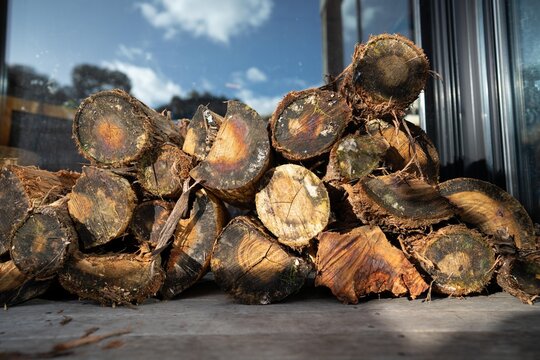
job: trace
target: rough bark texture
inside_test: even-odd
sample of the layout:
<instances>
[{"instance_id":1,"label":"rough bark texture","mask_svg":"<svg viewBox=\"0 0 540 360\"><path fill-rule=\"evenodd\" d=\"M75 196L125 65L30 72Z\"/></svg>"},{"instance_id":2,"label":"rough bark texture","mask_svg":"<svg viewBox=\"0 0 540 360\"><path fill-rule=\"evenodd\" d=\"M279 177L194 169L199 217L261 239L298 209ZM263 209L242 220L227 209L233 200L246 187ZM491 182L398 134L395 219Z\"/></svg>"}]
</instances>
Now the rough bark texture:
<instances>
[{"instance_id":1,"label":"rough bark texture","mask_svg":"<svg viewBox=\"0 0 540 360\"><path fill-rule=\"evenodd\" d=\"M160 291L163 297L167 299L173 298L191 286L209 271L212 250L216 240L226 223L226 211L221 201L204 190L197 191L188 219L180 219L175 232L174 239L165 267L166 275L165 281Z\"/></svg>"},{"instance_id":2,"label":"rough bark texture","mask_svg":"<svg viewBox=\"0 0 540 360\"><path fill-rule=\"evenodd\" d=\"M502 265L497 274L497 283L507 292L516 297L525 303L532 304L540 297L540 256L537 252L529 255L520 257L512 256L505 257Z\"/></svg>"},{"instance_id":3,"label":"rough bark texture","mask_svg":"<svg viewBox=\"0 0 540 360\"><path fill-rule=\"evenodd\" d=\"M166 221L172 210L173 204L167 201L161 200L149 200L138 205L134 210L133 216L129 228L131 232L140 244L149 244L151 248L156 246L160 233L164 226Z\"/></svg>"},{"instance_id":4,"label":"rough bark texture","mask_svg":"<svg viewBox=\"0 0 540 360\"><path fill-rule=\"evenodd\" d=\"M270 144L266 127L266 122L251 108L237 101L229 101L225 119L220 128L215 141L206 158L190 172L191 176L222 199L235 205L242 206L251 206L256 192L256 185L270 165Z\"/></svg>"},{"instance_id":5,"label":"rough bark texture","mask_svg":"<svg viewBox=\"0 0 540 360\"><path fill-rule=\"evenodd\" d=\"M183 139L171 119L164 115L158 113L124 91L116 89L96 93L84 100L77 111L73 124L73 137L82 155L89 160L100 164L118 167L125 166L138 159L148 150L158 144L166 142L171 142L181 146Z\"/></svg>"},{"instance_id":6,"label":"rough bark texture","mask_svg":"<svg viewBox=\"0 0 540 360\"><path fill-rule=\"evenodd\" d=\"M91 167L83 167L83 174L77 181L72 191L69 195L68 208L70 215L74 221L81 241L85 249L105 244L111 240L124 234L130 222L136 203L136 197L129 182L122 177L108 170Z\"/></svg>"},{"instance_id":7,"label":"rough bark texture","mask_svg":"<svg viewBox=\"0 0 540 360\"><path fill-rule=\"evenodd\" d=\"M292 160L304 160L313 158L329 151L334 143L340 138L351 118L351 109L339 94L328 90L310 89L298 92L291 92L282 100L273 114L270 123L273 147L286 158Z\"/></svg>"},{"instance_id":8,"label":"rough bark texture","mask_svg":"<svg viewBox=\"0 0 540 360\"><path fill-rule=\"evenodd\" d=\"M403 296L409 294L413 299L428 289L428 286L421 276L400 250L392 246L380 228L376 226L362 226L345 233L323 232L319 238L319 246L315 263L317 271L315 282L316 286L325 286L331 289L332 293L341 301L345 303L357 303L361 297L388 292L395 296Z\"/></svg>"},{"instance_id":9,"label":"rough bark texture","mask_svg":"<svg viewBox=\"0 0 540 360\"><path fill-rule=\"evenodd\" d=\"M182 150L186 153L194 157L196 160L201 161L205 159L211 148L216 138L219 129L224 119L220 116L210 110L204 105L200 105L189 124Z\"/></svg>"},{"instance_id":10,"label":"rough bark texture","mask_svg":"<svg viewBox=\"0 0 540 360\"><path fill-rule=\"evenodd\" d=\"M314 174L302 166L291 164L285 164L277 167L269 171L261 183L262 188L256 195L255 201L258 217L266 227L277 237L279 242L290 247L298 249L309 245L309 241L320 233L328 224L330 213L330 200L323 182Z\"/></svg>"},{"instance_id":11,"label":"rough bark texture","mask_svg":"<svg viewBox=\"0 0 540 360\"><path fill-rule=\"evenodd\" d=\"M211 261L211 268L217 283L238 301L247 304L267 304L281 300L289 295L298 291L303 285L311 269L311 265L303 259L288 252L276 241L267 234L262 227L248 217L241 216L234 219L229 223L218 238Z\"/></svg>"},{"instance_id":12,"label":"rough bark texture","mask_svg":"<svg viewBox=\"0 0 540 360\"><path fill-rule=\"evenodd\" d=\"M19 270L12 260L0 262L0 306L6 306L15 305L39 296L46 292L53 280L44 280L38 281L28 277Z\"/></svg>"},{"instance_id":13,"label":"rough bark texture","mask_svg":"<svg viewBox=\"0 0 540 360\"><path fill-rule=\"evenodd\" d=\"M6 253L10 247L10 237L14 227L20 223L25 217L27 212L34 207L47 204L55 201L65 195L70 191L79 175L76 173L65 171L60 171L55 173L43 170L33 167L25 167L14 165L8 165L0 171L0 204L4 204L0 208L0 255Z\"/></svg>"}]
</instances>

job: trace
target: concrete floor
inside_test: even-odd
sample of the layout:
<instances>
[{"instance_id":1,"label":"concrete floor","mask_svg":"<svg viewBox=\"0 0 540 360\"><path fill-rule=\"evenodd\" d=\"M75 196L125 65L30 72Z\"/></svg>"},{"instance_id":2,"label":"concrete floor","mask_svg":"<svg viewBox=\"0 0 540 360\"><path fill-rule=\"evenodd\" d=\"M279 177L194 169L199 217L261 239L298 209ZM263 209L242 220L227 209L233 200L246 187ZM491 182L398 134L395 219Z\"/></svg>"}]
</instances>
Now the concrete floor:
<instances>
[{"instance_id":1,"label":"concrete floor","mask_svg":"<svg viewBox=\"0 0 540 360\"><path fill-rule=\"evenodd\" d=\"M77 300L57 301L38 299L0 312L0 359L30 359L62 356L62 359L266 359L353 359L366 358L389 359L540 359L540 304L535 306L525 305L504 292L461 299L449 298L430 301L399 299L374 299L355 305L342 305L327 290L308 286L300 293L282 303L263 306L252 306L236 304L218 289L213 281L205 279L176 300L162 302L153 300L134 308L108 308ZM92 337L125 329L127 333L82 346L63 353L50 352L54 345L80 337L93 330Z\"/></svg>"}]
</instances>

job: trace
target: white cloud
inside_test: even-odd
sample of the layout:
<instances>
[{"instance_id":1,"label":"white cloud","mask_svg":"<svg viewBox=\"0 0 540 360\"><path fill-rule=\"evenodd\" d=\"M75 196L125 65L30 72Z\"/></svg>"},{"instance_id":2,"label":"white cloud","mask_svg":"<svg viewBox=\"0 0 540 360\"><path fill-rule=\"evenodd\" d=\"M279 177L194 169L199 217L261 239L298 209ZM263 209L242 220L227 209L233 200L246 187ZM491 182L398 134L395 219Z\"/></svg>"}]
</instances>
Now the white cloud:
<instances>
[{"instance_id":1,"label":"white cloud","mask_svg":"<svg viewBox=\"0 0 540 360\"><path fill-rule=\"evenodd\" d=\"M255 110L262 116L267 116L271 115L277 106L278 103L282 100L283 96L263 96L254 94L252 90L246 89L242 89L235 94L240 100L251 107Z\"/></svg>"},{"instance_id":2,"label":"white cloud","mask_svg":"<svg viewBox=\"0 0 540 360\"><path fill-rule=\"evenodd\" d=\"M123 72L130 78L132 85L131 91L133 95L145 103L150 106L158 106L169 102L174 95L181 96L184 92L179 85L161 76L152 69L148 67L143 67L116 60L111 62L104 62L103 64L106 68Z\"/></svg>"},{"instance_id":3,"label":"white cloud","mask_svg":"<svg viewBox=\"0 0 540 360\"><path fill-rule=\"evenodd\" d=\"M124 44L120 44L117 53L122 56L125 57L130 60L133 60L137 58L141 58L147 61L152 60L153 56L152 53L144 51L143 49L135 47L128 47Z\"/></svg>"},{"instance_id":4,"label":"white cloud","mask_svg":"<svg viewBox=\"0 0 540 360\"><path fill-rule=\"evenodd\" d=\"M250 29L259 27L268 20L271 14L273 5L272 0L223 0L219 1L213 0L157 0L152 3L146 2L137 5L146 20L152 25L165 31L164 35L167 39L174 37L180 30L188 32L197 37L206 37L217 42L227 44L232 37L239 35Z\"/></svg>"},{"instance_id":5,"label":"white cloud","mask_svg":"<svg viewBox=\"0 0 540 360\"><path fill-rule=\"evenodd\" d=\"M255 67L250 67L246 72L246 79L252 82L263 82L267 81L267 75L259 69Z\"/></svg>"}]
</instances>

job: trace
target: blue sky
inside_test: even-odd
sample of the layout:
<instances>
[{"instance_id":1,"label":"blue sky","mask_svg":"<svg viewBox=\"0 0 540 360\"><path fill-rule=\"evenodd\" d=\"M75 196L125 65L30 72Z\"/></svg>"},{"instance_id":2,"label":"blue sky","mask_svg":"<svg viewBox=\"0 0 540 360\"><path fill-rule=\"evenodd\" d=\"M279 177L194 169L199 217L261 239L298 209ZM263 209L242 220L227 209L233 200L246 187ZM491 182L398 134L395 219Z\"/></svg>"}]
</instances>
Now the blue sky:
<instances>
[{"instance_id":1,"label":"blue sky","mask_svg":"<svg viewBox=\"0 0 540 360\"><path fill-rule=\"evenodd\" d=\"M122 71L132 80L132 93L152 107L167 103L173 95L186 95L190 90L208 91L214 94L239 98L263 114L269 114L286 92L323 84L321 28L318 0L143 0L139 1L119 0L47 0L10 0L7 63L28 65L63 85L69 85L71 69L77 64L88 63ZM350 53L355 42L354 0L343 0L344 24L347 41L347 52ZM389 0L364 0L367 7L363 17L364 24L376 26L381 22L373 21L375 16L385 16L377 7ZM395 22L395 31L399 31L399 22Z\"/></svg>"}]
</instances>

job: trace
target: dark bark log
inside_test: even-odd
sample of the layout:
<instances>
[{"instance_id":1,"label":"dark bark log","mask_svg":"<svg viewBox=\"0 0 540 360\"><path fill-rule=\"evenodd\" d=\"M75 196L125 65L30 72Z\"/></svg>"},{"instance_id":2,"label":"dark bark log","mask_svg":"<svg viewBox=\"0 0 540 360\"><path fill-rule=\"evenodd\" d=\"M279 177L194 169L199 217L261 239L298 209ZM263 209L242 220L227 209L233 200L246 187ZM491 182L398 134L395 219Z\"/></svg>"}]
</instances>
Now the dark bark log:
<instances>
[{"instance_id":1,"label":"dark bark log","mask_svg":"<svg viewBox=\"0 0 540 360\"><path fill-rule=\"evenodd\" d=\"M138 205L134 210L131 222L129 228L131 232L140 244L147 244L153 248L157 245L159 235L164 226L166 221L172 210L173 204L167 201L161 200L149 200Z\"/></svg>"},{"instance_id":2,"label":"dark bark log","mask_svg":"<svg viewBox=\"0 0 540 360\"><path fill-rule=\"evenodd\" d=\"M520 256L506 256L503 260L503 264L499 270L497 276L497 283L507 292L521 300L523 303L532 304L540 297L540 254L536 252L528 255Z\"/></svg>"},{"instance_id":3,"label":"dark bark log","mask_svg":"<svg viewBox=\"0 0 540 360\"><path fill-rule=\"evenodd\" d=\"M203 105L200 105L189 124L182 150L186 153L192 156L199 161L204 160L209 152L217 136L220 127L224 120L221 116L213 112Z\"/></svg>"},{"instance_id":4,"label":"dark bark log","mask_svg":"<svg viewBox=\"0 0 540 360\"><path fill-rule=\"evenodd\" d=\"M0 262L0 306L9 306L18 304L40 296L45 293L53 281L49 279L40 281L30 278L21 272L14 263L13 261L9 260L10 261Z\"/></svg>"}]
</instances>

